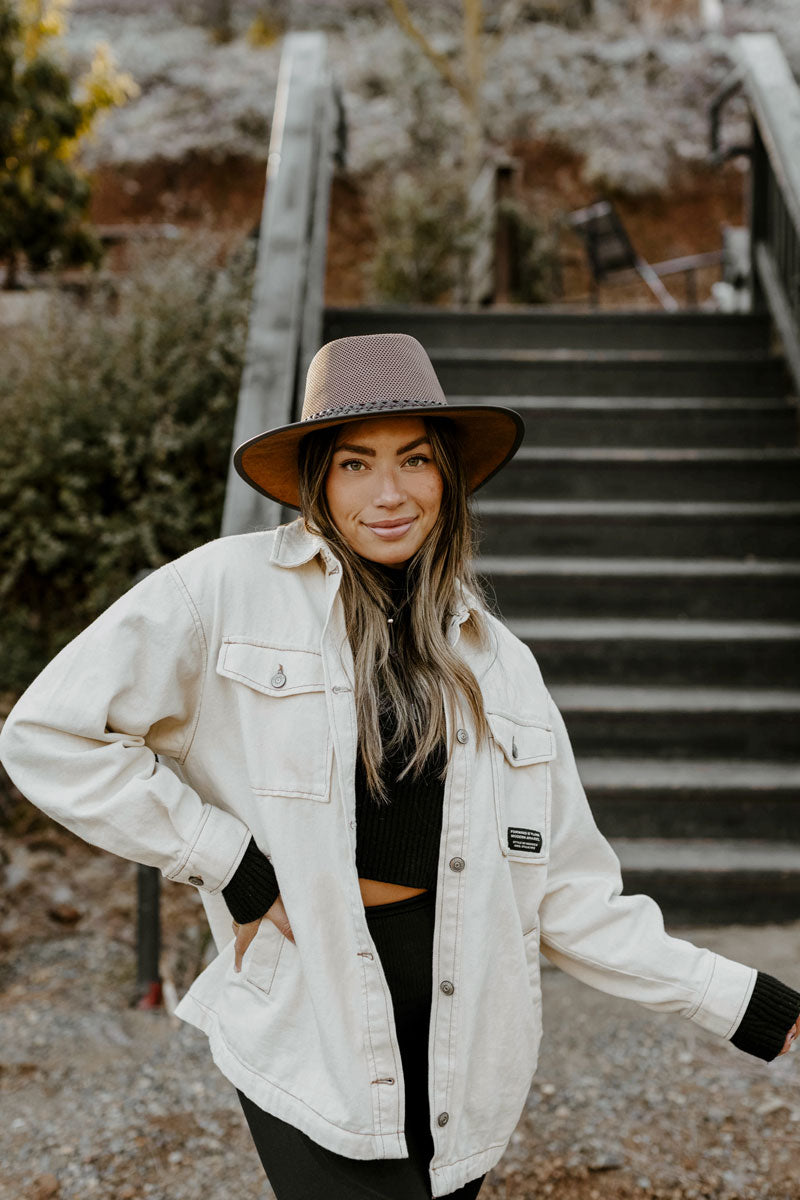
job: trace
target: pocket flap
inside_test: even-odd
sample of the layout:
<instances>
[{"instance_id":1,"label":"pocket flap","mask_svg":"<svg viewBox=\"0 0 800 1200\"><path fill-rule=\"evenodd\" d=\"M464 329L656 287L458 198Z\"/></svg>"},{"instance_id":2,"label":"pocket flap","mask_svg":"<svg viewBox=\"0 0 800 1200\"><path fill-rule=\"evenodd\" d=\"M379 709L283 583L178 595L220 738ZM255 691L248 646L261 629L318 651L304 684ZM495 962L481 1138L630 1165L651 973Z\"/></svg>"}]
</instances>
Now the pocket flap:
<instances>
[{"instance_id":1,"label":"pocket flap","mask_svg":"<svg viewBox=\"0 0 800 1200\"><path fill-rule=\"evenodd\" d=\"M322 655L315 651L283 647L268 643L251 641L241 637L225 636L221 645L216 666L217 673L240 682L264 694L278 698L285 696L325 690Z\"/></svg>"},{"instance_id":2,"label":"pocket flap","mask_svg":"<svg viewBox=\"0 0 800 1200\"><path fill-rule=\"evenodd\" d=\"M554 736L551 727L540 723L522 721L518 718L512 718L499 713L486 713L493 738L501 748L510 766L520 767L550 760L556 756Z\"/></svg>"}]
</instances>

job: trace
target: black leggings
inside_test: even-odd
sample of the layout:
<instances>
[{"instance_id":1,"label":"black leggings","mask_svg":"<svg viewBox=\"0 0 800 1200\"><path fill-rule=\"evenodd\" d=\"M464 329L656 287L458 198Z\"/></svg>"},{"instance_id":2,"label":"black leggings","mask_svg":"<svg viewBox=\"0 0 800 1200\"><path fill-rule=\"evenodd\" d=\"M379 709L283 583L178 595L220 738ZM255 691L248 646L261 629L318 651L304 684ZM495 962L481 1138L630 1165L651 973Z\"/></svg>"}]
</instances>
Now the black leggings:
<instances>
[{"instance_id":1,"label":"black leggings","mask_svg":"<svg viewBox=\"0 0 800 1200\"><path fill-rule=\"evenodd\" d=\"M401 1159L353 1159L325 1149L295 1127L264 1111L239 1091L239 1097L265 1172L278 1200L431 1200L428 1166L434 1150L429 1121L427 1054L432 992L432 951L436 892L426 891L401 901L364 908L369 928L375 942L392 996L406 1090L405 1127L409 1157ZM442 1200L476 1200L485 1175L469 1182Z\"/></svg>"}]
</instances>

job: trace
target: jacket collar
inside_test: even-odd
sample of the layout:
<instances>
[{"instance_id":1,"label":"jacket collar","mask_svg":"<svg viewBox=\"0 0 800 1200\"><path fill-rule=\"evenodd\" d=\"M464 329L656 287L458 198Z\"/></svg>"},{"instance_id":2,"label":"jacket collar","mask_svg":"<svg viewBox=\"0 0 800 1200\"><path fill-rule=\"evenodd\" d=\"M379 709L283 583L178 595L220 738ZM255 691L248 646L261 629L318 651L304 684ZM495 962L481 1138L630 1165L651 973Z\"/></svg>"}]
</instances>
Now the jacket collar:
<instances>
[{"instance_id":1,"label":"jacket collar","mask_svg":"<svg viewBox=\"0 0 800 1200\"><path fill-rule=\"evenodd\" d=\"M320 555L328 568L339 562L324 540L318 535L311 533L306 527L301 516L290 523L278 527L271 555L271 561L282 567L291 568L303 565L312 560L316 555ZM469 617L469 606L477 607L477 597L458 580L457 587L460 598L453 613L454 622L460 626Z\"/></svg>"},{"instance_id":2,"label":"jacket collar","mask_svg":"<svg viewBox=\"0 0 800 1200\"><path fill-rule=\"evenodd\" d=\"M290 523L278 527L270 558L271 562L283 567L291 568L303 565L320 553L327 563L336 561L334 556L323 539L307 529L301 516Z\"/></svg>"}]
</instances>

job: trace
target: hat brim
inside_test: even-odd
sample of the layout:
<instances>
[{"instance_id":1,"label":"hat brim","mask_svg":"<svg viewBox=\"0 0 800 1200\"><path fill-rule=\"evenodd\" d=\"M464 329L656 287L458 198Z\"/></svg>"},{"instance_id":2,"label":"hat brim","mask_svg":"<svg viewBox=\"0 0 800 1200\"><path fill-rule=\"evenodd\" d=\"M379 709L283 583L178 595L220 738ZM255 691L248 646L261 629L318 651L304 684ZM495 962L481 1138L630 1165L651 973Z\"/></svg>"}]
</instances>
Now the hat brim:
<instances>
[{"instance_id":1,"label":"hat brim","mask_svg":"<svg viewBox=\"0 0 800 1200\"><path fill-rule=\"evenodd\" d=\"M525 427L522 417L515 410L491 405L452 406L448 404L411 406L390 412L366 411L321 419L309 419L266 431L242 443L233 455L234 468L244 481L268 498L293 509L301 509L298 481L298 450L301 440L311 432L360 421L388 416L429 416L449 419L456 429L469 492L480 488L513 457L522 442Z\"/></svg>"}]
</instances>

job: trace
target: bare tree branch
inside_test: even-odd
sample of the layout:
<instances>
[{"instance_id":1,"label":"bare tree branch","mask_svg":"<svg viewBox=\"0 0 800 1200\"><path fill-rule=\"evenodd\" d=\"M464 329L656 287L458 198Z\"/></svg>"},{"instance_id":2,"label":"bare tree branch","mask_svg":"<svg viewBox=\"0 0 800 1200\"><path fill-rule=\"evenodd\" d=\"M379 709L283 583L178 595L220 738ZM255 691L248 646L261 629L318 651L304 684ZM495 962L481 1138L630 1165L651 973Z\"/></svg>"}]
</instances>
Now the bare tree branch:
<instances>
[{"instance_id":1,"label":"bare tree branch","mask_svg":"<svg viewBox=\"0 0 800 1200\"><path fill-rule=\"evenodd\" d=\"M392 11L402 31L418 45L425 55L443 77L457 92L465 104L469 107L470 101L468 91L454 70L448 58L434 48L424 34L415 23L405 0L387 0L387 4Z\"/></svg>"}]
</instances>

